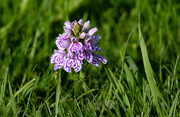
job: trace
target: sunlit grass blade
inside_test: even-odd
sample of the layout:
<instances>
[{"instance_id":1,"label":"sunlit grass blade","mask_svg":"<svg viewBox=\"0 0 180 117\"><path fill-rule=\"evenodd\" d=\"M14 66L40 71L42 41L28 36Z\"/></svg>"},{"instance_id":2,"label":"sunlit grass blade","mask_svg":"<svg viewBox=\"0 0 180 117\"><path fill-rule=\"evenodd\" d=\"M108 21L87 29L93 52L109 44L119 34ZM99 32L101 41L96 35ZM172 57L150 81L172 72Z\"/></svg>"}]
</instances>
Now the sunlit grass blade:
<instances>
[{"instance_id":1,"label":"sunlit grass blade","mask_svg":"<svg viewBox=\"0 0 180 117\"><path fill-rule=\"evenodd\" d=\"M158 89L155 83L155 79L153 74L154 74L149 60L147 52L147 49L142 35L140 27L140 14L139 16L139 20L138 25L139 35L140 47L142 55L143 62L145 71L147 78L151 91L153 98L154 103L156 107L158 113L162 116L163 114L162 110L160 106L159 99L160 98L166 106L168 108L169 108L168 104L167 104L162 95Z\"/></svg>"}]
</instances>

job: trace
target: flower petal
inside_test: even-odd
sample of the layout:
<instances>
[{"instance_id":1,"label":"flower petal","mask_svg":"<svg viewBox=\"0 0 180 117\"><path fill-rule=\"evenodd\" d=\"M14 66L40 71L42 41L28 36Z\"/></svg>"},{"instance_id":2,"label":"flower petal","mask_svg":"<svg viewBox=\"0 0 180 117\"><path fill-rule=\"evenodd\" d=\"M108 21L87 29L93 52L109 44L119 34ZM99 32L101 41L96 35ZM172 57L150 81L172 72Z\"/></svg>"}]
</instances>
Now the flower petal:
<instances>
[{"instance_id":1,"label":"flower petal","mask_svg":"<svg viewBox=\"0 0 180 117\"><path fill-rule=\"evenodd\" d=\"M65 48L67 48L69 45L70 44L69 39L57 39L55 42L57 47L60 49Z\"/></svg>"},{"instance_id":2,"label":"flower petal","mask_svg":"<svg viewBox=\"0 0 180 117\"><path fill-rule=\"evenodd\" d=\"M78 42L78 39L76 37L72 37L71 40L71 42Z\"/></svg>"},{"instance_id":3,"label":"flower petal","mask_svg":"<svg viewBox=\"0 0 180 117\"><path fill-rule=\"evenodd\" d=\"M91 63L93 59L93 56L91 52L87 50L84 50L84 55L88 62Z\"/></svg>"},{"instance_id":4,"label":"flower petal","mask_svg":"<svg viewBox=\"0 0 180 117\"><path fill-rule=\"evenodd\" d=\"M87 33L83 32L80 34L80 38L82 39L85 38L86 34Z\"/></svg>"},{"instance_id":5,"label":"flower petal","mask_svg":"<svg viewBox=\"0 0 180 117\"><path fill-rule=\"evenodd\" d=\"M67 28L72 29L73 28L73 24L68 21L67 20L64 24Z\"/></svg>"},{"instance_id":6,"label":"flower petal","mask_svg":"<svg viewBox=\"0 0 180 117\"><path fill-rule=\"evenodd\" d=\"M93 44L97 44L97 43L100 39L101 38L100 35L96 35L98 36L92 36L94 37L90 40Z\"/></svg>"},{"instance_id":7,"label":"flower petal","mask_svg":"<svg viewBox=\"0 0 180 117\"><path fill-rule=\"evenodd\" d=\"M100 61L105 64L107 63L107 62L106 58L98 54L95 54L94 52L94 58L96 58L100 63Z\"/></svg>"},{"instance_id":8,"label":"flower petal","mask_svg":"<svg viewBox=\"0 0 180 117\"><path fill-rule=\"evenodd\" d=\"M97 46L90 43L91 42L86 42L85 44L85 48L86 48L92 52L97 51L96 47Z\"/></svg>"},{"instance_id":9,"label":"flower petal","mask_svg":"<svg viewBox=\"0 0 180 117\"><path fill-rule=\"evenodd\" d=\"M60 49L58 50L54 50L54 53L59 53L61 56L65 56L66 55L66 51L64 49Z\"/></svg>"},{"instance_id":10,"label":"flower petal","mask_svg":"<svg viewBox=\"0 0 180 117\"><path fill-rule=\"evenodd\" d=\"M91 29L90 29L88 33L88 35L92 36L93 35L97 32L98 29L96 27Z\"/></svg>"},{"instance_id":11,"label":"flower petal","mask_svg":"<svg viewBox=\"0 0 180 117\"><path fill-rule=\"evenodd\" d=\"M69 58L68 58L65 63L64 68L64 70L70 73L71 73L71 68L73 64L73 59Z\"/></svg>"},{"instance_id":12,"label":"flower petal","mask_svg":"<svg viewBox=\"0 0 180 117\"><path fill-rule=\"evenodd\" d=\"M89 19L88 21L84 23L82 30L84 30L89 29L90 23Z\"/></svg>"},{"instance_id":13,"label":"flower petal","mask_svg":"<svg viewBox=\"0 0 180 117\"><path fill-rule=\"evenodd\" d=\"M83 44L80 42L76 42L78 43L71 43L68 49L69 50L67 51L71 53L80 51L83 47Z\"/></svg>"},{"instance_id":14,"label":"flower petal","mask_svg":"<svg viewBox=\"0 0 180 117\"><path fill-rule=\"evenodd\" d=\"M54 66L54 71L55 71L63 67L64 64L59 63L55 63Z\"/></svg>"},{"instance_id":15,"label":"flower petal","mask_svg":"<svg viewBox=\"0 0 180 117\"><path fill-rule=\"evenodd\" d=\"M58 53L54 53L51 57L51 63L59 63L64 64L65 62L65 58L66 60L65 56L62 55Z\"/></svg>"},{"instance_id":16,"label":"flower petal","mask_svg":"<svg viewBox=\"0 0 180 117\"><path fill-rule=\"evenodd\" d=\"M92 62L91 60L91 64L97 67L101 67L99 66L99 62L96 58L93 58Z\"/></svg>"},{"instance_id":17,"label":"flower petal","mask_svg":"<svg viewBox=\"0 0 180 117\"><path fill-rule=\"evenodd\" d=\"M82 27L83 21L83 20L81 18L78 22Z\"/></svg>"},{"instance_id":18,"label":"flower petal","mask_svg":"<svg viewBox=\"0 0 180 117\"><path fill-rule=\"evenodd\" d=\"M87 57L84 55L84 52L79 52L78 54L77 52L76 58L79 60L83 60Z\"/></svg>"},{"instance_id":19,"label":"flower petal","mask_svg":"<svg viewBox=\"0 0 180 117\"><path fill-rule=\"evenodd\" d=\"M102 56L98 55L100 56L98 60L102 61L103 64L106 64L107 62L106 58Z\"/></svg>"},{"instance_id":20,"label":"flower petal","mask_svg":"<svg viewBox=\"0 0 180 117\"><path fill-rule=\"evenodd\" d=\"M107 62L107 61L103 56L93 53L93 59L91 63L93 65L97 67L101 67L99 65L100 61L104 63L105 65Z\"/></svg>"},{"instance_id":21,"label":"flower petal","mask_svg":"<svg viewBox=\"0 0 180 117\"><path fill-rule=\"evenodd\" d=\"M56 62L56 60L59 56L59 54L58 53L54 53L51 57L51 62L50 60L51 64L52 64Z\"/></svg>"},{"instance_id":22,"label":"flower petal","mask_svg":"<svg viewBox=\"0 0 180 117\"><path fill-rule=\"evenodd\" d=\"M67 35L70 36L72 33L71 29L70 29L65 26L63 27Z\"/></svg>"},{"instance_id":23,"label":"flower petal","mask_svg":"<svg viewBox=\"0 0 180 117\"><path fill-rule=\"evenodd\" d=\"M75 72L79 72L82 68L82 64L81 66L82 61L81 63L80 61L76 59L75 61L74 59L74 63L72 67L74 68Z\"/></svg>"}]
</instances>

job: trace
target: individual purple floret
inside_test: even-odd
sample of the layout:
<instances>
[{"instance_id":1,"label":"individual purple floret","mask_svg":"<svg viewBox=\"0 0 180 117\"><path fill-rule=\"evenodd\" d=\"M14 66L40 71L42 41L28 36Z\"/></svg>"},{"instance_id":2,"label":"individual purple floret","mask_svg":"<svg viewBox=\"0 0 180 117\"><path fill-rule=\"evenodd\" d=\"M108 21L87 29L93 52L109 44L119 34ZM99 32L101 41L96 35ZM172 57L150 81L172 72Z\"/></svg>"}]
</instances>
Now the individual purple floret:
<instances>
[{"instance_id":1,"label":"individual purple floret","mask_svg":"<svg viewBox=\"0 0 180 117\"><path fill-rule=\"evenodd\" d=\"M107 62L107 60L102 56L95 53L97 51L102 51L102 49L98 47L98 45L97 44L101 37L99 35L95 36L95 32L96 33L98 29L95 27L91 29L89 29L90 23L90 21L88 21L83 24L83 20L81 19L77 22L78 21L73 21L72 23L68 21L63 24L65 25L64 27L65 33L61 34L58 35L60 36L56 38L57 40L55 41L56 45L59 50L54 50L54 54L51 57L51 63L54 64L54 69L55 71L62 68L67 72L71 73L73 68L75 72L79 72L82 68L83 60L86 60L93 65L97 67L100 67L100 62L102 62L104 64L108 63Z\"/></svg>"}]
</instances>

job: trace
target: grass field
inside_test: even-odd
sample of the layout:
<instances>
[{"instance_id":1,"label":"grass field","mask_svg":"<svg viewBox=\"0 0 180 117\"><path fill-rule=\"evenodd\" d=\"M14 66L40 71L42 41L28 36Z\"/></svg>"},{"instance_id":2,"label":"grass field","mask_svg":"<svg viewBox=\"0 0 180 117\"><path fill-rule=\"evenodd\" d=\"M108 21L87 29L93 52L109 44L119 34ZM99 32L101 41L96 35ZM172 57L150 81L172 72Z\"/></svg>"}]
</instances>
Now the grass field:
<instances>
[{"instance_id":1,"label":"grass field","mask_svg":"<svg viewBox=\"0 0 180 117\"><path fill-rule=\"evenodd\" d=\"M103 0L1 0L0 5L0 116L5 117L35 117L68 116L87 117L102 116L131 117L135 116L140 117L158 117L176 117L180 116L180 66L179 62L180 44L180 4L179 0ZM104 52L100 53L107 59L107 64L98 68L88 63L79 73L68 73L61 69L56 72L53 70L53 66L50 62L50 58L56 48L55 41L57 36L63 33L63 26L65 21L72 21L82 19L85 21L90 20L90 28L97 27L98 29L97 33L102 37L98 43Z\"/></svg>"}]
</instances>

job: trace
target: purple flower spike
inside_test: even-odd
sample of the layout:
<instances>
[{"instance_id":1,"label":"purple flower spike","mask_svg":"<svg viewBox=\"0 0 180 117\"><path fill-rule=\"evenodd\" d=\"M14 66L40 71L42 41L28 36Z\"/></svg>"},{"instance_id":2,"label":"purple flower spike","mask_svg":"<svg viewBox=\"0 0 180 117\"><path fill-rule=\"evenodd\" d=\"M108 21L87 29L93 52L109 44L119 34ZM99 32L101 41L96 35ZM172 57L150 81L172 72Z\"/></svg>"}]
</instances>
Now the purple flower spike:
<instances>
[{"instance_id":1,"label":"purple flower spike","mask_svg":"<svg viewBox=\"0 0 180 117\"><path fill-rule=\"evenodd\" d=\"M95 53L97 51L102 51L102 49L98 47L98 42L101 38L99 35L95 36L95 32L96 33L98 29L96 27L91 29L89 29L90 23L90 21L88 21L83 24L83 20L81 19L77 22L76 20L72 22L67 21L67 22L64 23L65 26L63 27L65 31L65 33L61 34L63 35L59 34L59 37L55 38L57 39L55 42L58 49L59 50L54 50L54 54L52 54L50 62L52 63L50 64L54 64L54 71L55 71L62 68L67 72L70 73L72 72L72 67L75 72L79 72L82 68L83 61L86 60L93 65L97 67L100 67L100 63L106 64L107 62L107 60L102 56Z\"/></svg>"}]
</instances>

